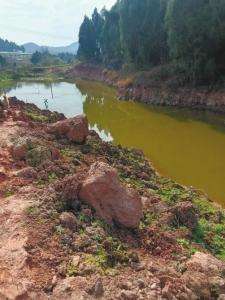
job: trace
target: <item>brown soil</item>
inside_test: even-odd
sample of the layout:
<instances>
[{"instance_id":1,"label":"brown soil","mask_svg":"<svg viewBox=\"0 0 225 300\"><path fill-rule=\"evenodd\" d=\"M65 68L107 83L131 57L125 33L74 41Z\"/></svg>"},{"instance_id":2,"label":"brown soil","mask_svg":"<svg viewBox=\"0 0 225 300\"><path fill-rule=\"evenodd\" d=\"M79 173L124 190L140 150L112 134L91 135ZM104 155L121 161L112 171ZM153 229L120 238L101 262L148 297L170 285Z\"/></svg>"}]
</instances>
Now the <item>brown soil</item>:
<instances>
[{"instance_id":1,"label":"brown soil","mask_svg":"<svg viewBox=\"0 0 225 300\"><path fill-rule=\"evenodd\" d=\"M0 299L93 299L97 298L110 299L216 299L225 293L224 264L216 259L212 263L215 273L210 274L204 269L198 271L187 264L191 256L190 250L177 240L190 240L198 218L189 198L195 193L170 181L173 186L183 191L186 196L178 201L190 204L186 205L175 204L170 206L155 192L168 183L158 175L140 151L120 148L101 141L95 132L90 132L86 142L82 144L75 144L46 133L46 126L51 122L64 119L63 115L40 110L33 105L27 105L15 99L10 99L10 109L4 111L0 124L1 147L0 154L1 169L0 176ZM144 208L144 216L139 228L131 230L113 225L109 225L100 220L93 209L80 201L69 202L69 191L62 189L69 176L76 174L78 182L84 179L92 163L97 161L103 161L115 167L118 171L122 182L135 188L142 197ZM22 140L28 139L32 149L54 148L59 150L61 156L55 160L41 160L37 162L37 157L16 161L12 155L12 148ZM60 216L64 211L71 212L76 220L76 226L72 229L61 225ZM196 249L212 257L201 245L195 245ZM193 223L182 215L188 208ZM193 271L192 280L186 275Z\"/></svg>"},{"instance_id":2,"label":"brown soil","mask_svg":"<svg viewBox=\"0 0 225 300\"><path fill-rule=\"evenodd\" d=\"M118 98L122 100L133 100L149 104L156 105L182 107L205 110L210 110L216 112L225 112L225 90L222 88L213 90L206 87L200 87L196 88L187 86L181 87L177 82L178 79L170 78L158 78L163 77L159 70L156 68L148 72L144 72L127 74L106 69L98 65L86 64L81 63L77 65L70 70L66 71L66 76L71 79L77 78L100 81L116 88L118 92Z\"/></svg>"}]
</instances>

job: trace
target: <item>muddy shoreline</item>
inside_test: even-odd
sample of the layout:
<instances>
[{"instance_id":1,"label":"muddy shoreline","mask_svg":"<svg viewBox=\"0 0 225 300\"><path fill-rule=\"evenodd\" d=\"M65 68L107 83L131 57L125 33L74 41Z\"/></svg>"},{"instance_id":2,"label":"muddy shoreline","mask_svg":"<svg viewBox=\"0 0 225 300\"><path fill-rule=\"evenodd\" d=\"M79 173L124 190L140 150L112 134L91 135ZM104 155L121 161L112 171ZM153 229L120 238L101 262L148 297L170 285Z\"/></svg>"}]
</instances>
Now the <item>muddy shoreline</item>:
<instances>
[{"instance_id":1,"label":"muddy shoreline","mask_svg":"<svg viewBox=\"0 0 225 300\"><path fill-rule=\"evenodd\" d=\"M162 82L160 83L149 85L142 83L134 83L131 75L124 75L118 72L106 69L100 66L91 64L87 64L81 63L66 72L66 78L70 79L79 78L98 81L102 82L117 89L118 98L122 100L132 100L152 105L190 108L196 110L207 110L219 113L225 113L225 90L214 90L210 91L205 88L190 88L186 87L170 88Z\"/></svg>"}]
</instances>

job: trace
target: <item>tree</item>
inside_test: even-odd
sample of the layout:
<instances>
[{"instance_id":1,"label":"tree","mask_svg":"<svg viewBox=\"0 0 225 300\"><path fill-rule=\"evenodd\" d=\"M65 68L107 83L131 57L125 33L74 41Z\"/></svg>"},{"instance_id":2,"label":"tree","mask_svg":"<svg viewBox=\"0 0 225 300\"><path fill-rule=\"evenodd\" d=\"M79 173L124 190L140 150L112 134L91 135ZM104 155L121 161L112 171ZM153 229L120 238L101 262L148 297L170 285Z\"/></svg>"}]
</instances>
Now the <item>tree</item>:
<instances>
[{"instance_id":1,"label":"tree","mask_svg":"<svg viewBox=\"0 0 225 300\"><path fill-rule=\"evenodd\" d=\"M169 62L172 67L170 70L178 71L183 75L182 79L194 83L204 83L221 78L225 73L225 0L117 0L116 4L109 10L103 9L100 15L95 8L91 19L85 17L80 29L79 39L80 45L78 53L80 58L89 61L102 62L108 67L118 68L125 64L130 64L137 69L148 68L164 64Z\"/></svg>"},{"instance_id":2,"label":"tree","mask_svg":"<svg viewBox=\"0 0 225 300\"><path fill-rule=\"evenodd\" d=\"M1 68L5 66L6 66L6 60L1 54L0 57L0 66Z\"/></svg>"},{"instance_id":3,"label":"tree","mask_svg":"<svg viewBox=\"0 0 225 300\"><path fill-rule=\"evenodd\" d=\"M92 20L90 20L86 15L80 28L79 35L79 42L78 57L81 59L91 60L94 61L99 54L95 30Z\"/></svg>"},{"instance_id":4,"label":"tree","mask_svg":"<svg viewBox=\"0 0 225 300\"><path fill-rule=\"evenodd\" d=\"M164 24L164 20L167 6L167 0L141 0L143 1L135 0L122 0L120 3L120 14L121 34L121 38L126 60L138 66L146 66L156 65L167 60L167 36Z\"/></svg>"},{"instance_id":5,"label":"tree","mask_svg":"<svg viewBox=\"0 0 225 300\"><path fill-rule=\"evenodd\" d=\"M23 46L18 46L16 43L8 41L9 40L4 40L0 38L0 51L9 52L15 52L20 51L25 52L25 50Z\"/></svg>"},{"instance_id":6,"label":"tree","mask_svg":"<svg viewBox=\"0 0 225 300\"><path fill-rule=\"evenodd\" d=\"M31 60L32 64L36 64L35 65L40 63L42 58L42 53L37 51L34 53L33 54L31 58Z\"/></svg>"},{"instance_id":7,"label":"tree","mask_svg":"<svg viewBox=\"0 0 225 300\"><path fill-rule=\"evenodd\" d=\"M121 45L120 30L120 22L119 7L117 3L110 11L104 10L103 9L102 13L104 20L104 25L102 31L101 43L102 55L102 59L105 64L109 66L111 66L117 68L122 65L123 58L123 54Z\"/></svg>"},{"instance_id":8,"label":"tree","mask_svg":"<svg viewBox=\"0 0 225 300\"><path fill-rule=\"evenodd\" d=\"M102 51L101 46L102 31L103 31L104 20L103 18L98 12L98 11L96 7L92 15L92 22L95 32L96 45L97 47L96 60L100 60L101 58Z\"/></svg>"},{"instance_id":9,"label":"tree","mask_svg":"<svg viewBox=\"0 0 225 300\"><path fill-rule=\"evenodd\" d=\"M196 83L214 80L222 73L225 71L225 60L224 56L225 50L225 5L224 0L170 0L167 12L166 20L166 24L168 32L168 42L170 50L170 56L177 64L182 66L187 80Z\"/></svg>"}]
</instances>

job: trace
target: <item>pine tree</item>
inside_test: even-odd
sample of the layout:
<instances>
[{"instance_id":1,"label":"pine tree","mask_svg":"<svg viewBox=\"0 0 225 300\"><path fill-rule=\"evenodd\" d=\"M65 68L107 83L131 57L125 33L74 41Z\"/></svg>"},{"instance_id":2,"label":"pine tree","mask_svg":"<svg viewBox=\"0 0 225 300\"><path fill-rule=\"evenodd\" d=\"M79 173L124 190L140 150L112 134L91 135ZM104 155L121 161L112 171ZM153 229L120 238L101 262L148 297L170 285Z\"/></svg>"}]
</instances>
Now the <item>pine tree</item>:
<instances>
[{"instance_id":1,"label":"pine tree","mask_svg":"<svg viewBox=\"0 0 225 300\"><path fill-rule=\"evenodd\" d=\"M96 36L95 29L92 20L90 20L86 15L80 28L79 37L79 42L78 57L81 59L90 60L94 61L99 54Z\"/></svg>"}]
</instances>

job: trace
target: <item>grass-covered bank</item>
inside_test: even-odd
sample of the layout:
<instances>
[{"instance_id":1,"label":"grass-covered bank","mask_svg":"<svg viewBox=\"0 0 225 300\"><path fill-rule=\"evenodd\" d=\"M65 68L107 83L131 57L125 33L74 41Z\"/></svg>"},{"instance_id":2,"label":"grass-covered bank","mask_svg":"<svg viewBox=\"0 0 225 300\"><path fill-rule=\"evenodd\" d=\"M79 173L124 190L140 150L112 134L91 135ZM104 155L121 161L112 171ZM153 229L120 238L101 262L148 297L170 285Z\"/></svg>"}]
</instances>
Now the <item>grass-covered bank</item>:
<instances>
[{"instance_id":1,"label":"grass-covered bank","mask_svg":"<svg viewBox=\"0 0 225 300\"><path fill-rule=\"evenodd\" d=\"M47 67L41 66L24 66L13 68L6 68L1 70L0 75L0 89L2 92L7 90L12 84L17 82L20 81L33 82L31 81L42 82L49 82L49 83L58 81L63 80L65 79L65 75L64 75L67 69L71 67L70 65L57 65L53 66L49 66Z\"/></svg>"}]
</instances>

